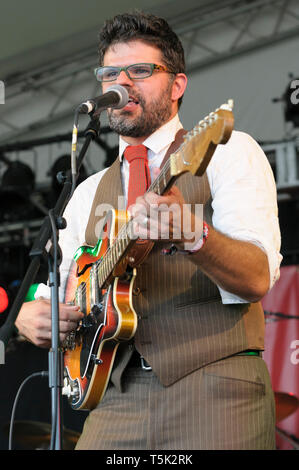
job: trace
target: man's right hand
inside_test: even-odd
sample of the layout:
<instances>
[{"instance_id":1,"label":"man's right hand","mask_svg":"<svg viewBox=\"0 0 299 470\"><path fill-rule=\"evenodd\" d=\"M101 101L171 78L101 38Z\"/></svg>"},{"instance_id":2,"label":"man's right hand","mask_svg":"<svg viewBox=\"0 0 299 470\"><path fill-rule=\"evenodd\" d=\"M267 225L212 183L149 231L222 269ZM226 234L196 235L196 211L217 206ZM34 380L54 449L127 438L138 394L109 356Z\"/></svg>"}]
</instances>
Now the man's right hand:
<instances>
[{"instance_id":1,"label":"man's right hand","mask_svg":"<svg viewBox=\"0 0 299 470\"><path fill-rule=\"evenodd\" d=\"M20 311L15 324L18 329L20 334L39 347L46 348L51 348L51 301L43 298L29 302L24 303ZM59 306L59 321L60 341L62 341L66 338L67 334L76 329L79 321L84 317L84 315L77 306L60 303Z\"/></svg>"}]
</instances>

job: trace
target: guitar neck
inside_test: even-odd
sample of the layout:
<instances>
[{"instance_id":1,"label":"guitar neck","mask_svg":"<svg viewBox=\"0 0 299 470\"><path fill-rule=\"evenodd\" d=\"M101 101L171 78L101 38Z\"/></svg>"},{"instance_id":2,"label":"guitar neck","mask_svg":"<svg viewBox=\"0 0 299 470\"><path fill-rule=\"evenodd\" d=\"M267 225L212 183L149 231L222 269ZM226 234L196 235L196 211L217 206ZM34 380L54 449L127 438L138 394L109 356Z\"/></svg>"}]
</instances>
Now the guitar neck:
<instances>
[{"instance_id":1,"label":"guitar neck","mask_svg":"<svg viewBox=\"0 0 299 470\"><path fill-rule=\"evenodd\" d=\"M161 170L158 176L150 186L147 191L148 192L153 192L159 195L163 195L173 185L178 177L178 174L177 176L173 176L171 172L170 157L169 158Z\"/></svg>"}]
</instances>

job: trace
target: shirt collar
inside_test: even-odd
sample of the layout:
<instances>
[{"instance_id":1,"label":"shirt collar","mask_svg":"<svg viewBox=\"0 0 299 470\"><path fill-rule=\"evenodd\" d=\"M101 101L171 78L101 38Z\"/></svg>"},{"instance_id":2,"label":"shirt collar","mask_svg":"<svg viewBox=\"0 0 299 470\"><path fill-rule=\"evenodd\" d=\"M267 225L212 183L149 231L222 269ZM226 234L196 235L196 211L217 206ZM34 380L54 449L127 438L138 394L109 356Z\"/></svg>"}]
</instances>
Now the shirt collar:
<instances>
[{"instance_id":1,"label":"shirt collar","mask_svg":"<svg viewBox=\"0 0 299 470\"><path fill-rule=\"evenodd\" d=\"M175 136L179 129L183 127L179 119L178 113L172 119L158 129L152 134L144 140L143 144L152 152L149 152L149 159L151 155L155 155L163 151L167 147L175 140ZM122 162L123 153L125 149L129 144L122 139L122 137L119 137L119 157Z\"/></svg>"}]
</instances>

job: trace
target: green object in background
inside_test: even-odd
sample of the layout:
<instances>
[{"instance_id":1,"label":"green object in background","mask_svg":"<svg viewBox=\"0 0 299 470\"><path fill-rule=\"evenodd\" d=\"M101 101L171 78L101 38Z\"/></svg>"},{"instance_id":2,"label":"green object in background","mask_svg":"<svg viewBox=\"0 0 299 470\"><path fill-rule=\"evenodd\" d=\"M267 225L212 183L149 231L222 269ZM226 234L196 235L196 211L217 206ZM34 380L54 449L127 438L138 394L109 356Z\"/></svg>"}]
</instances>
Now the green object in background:
<instances>
[{"instance_id":1,"label":"green object in background","mask_svg":"<svg viewBox=\"0 0 299 470\"><path fill-rule=\"evenodd\" d=\"M25 302L29 302L30 301L35 300L35 294L37 289L39 285L38 283L31 285L27 293L25 300Z\"/></svg>"}]
</instances>

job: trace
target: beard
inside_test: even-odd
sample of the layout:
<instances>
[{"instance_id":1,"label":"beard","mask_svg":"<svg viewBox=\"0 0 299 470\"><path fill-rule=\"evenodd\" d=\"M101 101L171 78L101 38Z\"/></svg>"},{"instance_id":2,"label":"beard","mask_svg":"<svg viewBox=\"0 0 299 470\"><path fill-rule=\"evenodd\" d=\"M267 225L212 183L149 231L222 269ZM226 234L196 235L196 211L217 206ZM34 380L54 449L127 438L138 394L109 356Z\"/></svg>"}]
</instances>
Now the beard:
<instances>
[{"instance_id":1,"label":"beard","mask_svg":"<svg viewBox=\"0 0 299 470\"><path fill-rule=\"evenodd\" d=\"M150 135L169 120L172 111L171 106L171 87L172 83L169 82L167 86L166 90L161 91L158 98L152 100L148 103L146 103L144 97L137 91L130 93L130 90L127 91L137 100L142 111L139 115L133 118L131 111L118 110L108 109L108 117L110 128L118 134L122 136L133 137L146 137Z\"/></svg>"}]
</instances>

